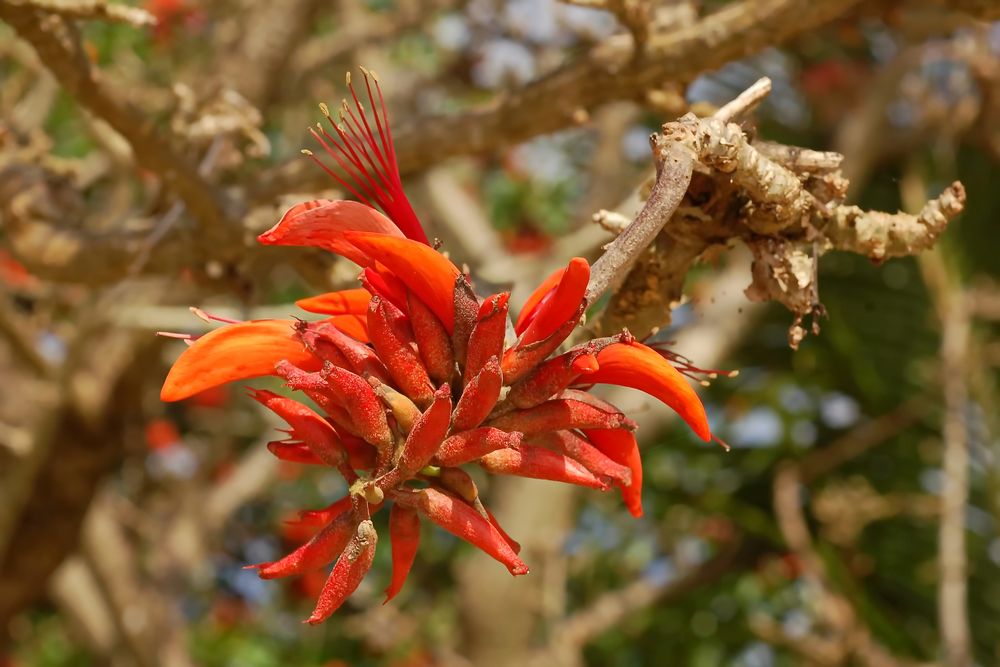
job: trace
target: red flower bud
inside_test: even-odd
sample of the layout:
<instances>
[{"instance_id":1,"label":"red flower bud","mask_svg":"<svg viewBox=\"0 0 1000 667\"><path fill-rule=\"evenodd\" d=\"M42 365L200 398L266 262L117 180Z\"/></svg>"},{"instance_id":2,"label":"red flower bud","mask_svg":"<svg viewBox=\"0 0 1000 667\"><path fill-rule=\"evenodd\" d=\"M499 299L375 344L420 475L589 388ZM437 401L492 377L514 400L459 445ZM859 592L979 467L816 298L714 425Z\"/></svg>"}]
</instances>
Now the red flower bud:
<instances>
[{"instance_id":1,"label":"red flower bud","mask_svg":"<svg viewBox=\"0 0 1000 667\"><path fill-rule=\"evenodd\" d=\"M360 435L360 430L355 426L351 417L332 394L323 375L319 372L311 373L297 367L286 361L280 361L275 367L275 373L284 379L289 388L305 393L311 399L333 420L337 427L354 435Z\"/></svg>"},{"instance_id":2,"label":"red flower bud","mask_svg":"<svg viewBox=\"0 0 1000 667\"><path fill-rule=\"evenodd\" d=\"M396 467L402 479L407 479L428 464L442 443L447 433L451 415L451 397L449 385L444 385L434 393L433 403L416 421L400 452Z\"/></svg>"},{"instance_id":3,"label":"red flower bud","mask_svg":"<svg viewBox=\"0 0 1000 667\"><path fill-rule=\"evenodd\" d=\"M334 364L352 371L365 378L374 378L386 384L391 384L389 373L378 356L368 345L345 334L335 327L326 325L321 325L312 329L312 335L315 340L324 340L333 344L346 360L347 364Z\"/></svg>"},{"instance_id":4,"label":"red flower bud","mask_svg":"<svg viewBox=\"0 0 1000 667\"><path fill-rule=\"evenodd\" d=\"M609 478L623 486L630 486L632 477L630 469L610 458L588 441L571 431L562 430L543 434L533 437L529 444L535 444L542 445L567 456L580 463L591 472L598 476Z\"/></svg>"},{"instance_id":5,"label":"red flower bud","mask_svg":"<svg viewBox=\"0 0 1000 667\"><path fill-rule=\"evenodd\" d=\"M300 510L298 513L298 523L303 525L318 526L325 525L348 510L352 507L352 497L348 495L319 510Z\"/></svg>"},{"instance_id":6,"label":"red flower bud","mask_svg":"<svg viewBox=\"0 0 1000 667\"><path fill-rule=\"evenodd\" d=\"M510 412L499 416L491 420L488 425L510 431L519 431L527 435L531 435L548 431L579 428L620 428L635 429L635 424L616 409L606 410L582 401L561 398L547 401L534 407Z\"/></svg>"},{"instance_id":7,"label":"red flower bud","mask_svg":"<svg viewBox=\"0 0 1000 667\"><path fill-rule=\"evenodd\" d=\"M453 293L454 315L454 327L452 333L452 343L456 361L460 366L464 366L466 359L469 338L477 320L479 308L479 303L471 284L467 276L459 274L455 279Z\"/></svg>"},{"instance_id":8,"label":"red flower bud","mask_svg":"<svg viewBox=\"0 0 1000 667\"><path fill-rule=\"evenodd\" d=\"M426 370L413 347L413 336L405 315L389 302L376 296L371 299L368 315L369 335L379 357L385 365L396 386L413 401L419 405L424 405L432 399L433 389Z\"/></svg>"},{"instance_id":9,"label":"red flower bud","mask_svg":"<svg viewBox=\"0 0 1000 667\"><path fill-rule=\"evenodd\" d=\"M395 597L403 586L415 559L420 539L420 525L418 513L414 509L406 507L397 503L391 507L389 521L389 528L391 543L392 565L392 574L390 584L385 591L386 598L383 604Z\"/></svg>"},{"instance_id":10,"label":"red flower bud","mask_svg":"<svg viewBox=\"0 0 1000 667\"><path fill-rule=\"evenodd\" d=\"M410 320L419 354L431 379L439 385L451 381L455 366L455 359L451 341L447 331L431 310L418 298L411 291L408 295L408 304Z\"/></svg>"},{"instance_id":11,"label":"red flower bud","mask_svg":"<svg viewBox=\"0 0 1000 667\"><path fill-rule=\"evenodd\" d=\"M379 449L392 447L393 437L386 416L384 406L370 385L361 377L344 369L328 366L321 373L333 397L347 409L353 423L362 437Z\"/></svg>"},{"instance_id":12,"label":"red flower bud","mask_svg":"<svg viewBox=\"0 0 1000 667\"><path fill-rule=\"evenodd\" d=\"M358 524L356 531L333 568L321 592L314 610L306 622L310 624L318 624L335 612L357 588L371 567L374 557L377 541L377 534L371 520L364 520Z\"/></svg>"},{"instance_id":13,"label":"red flower bud","mask_svg":"<svg viewBox=\"0 0 1000 667\"><path fill-rule=\"evenodd\" d=\"M329 523L309 541L278 561L250 566L258 569L258 575L263 579L271 579L300 574L308 570L323 567L336 558L342 552L354 533L356 523L349 506L340 508L340 513L331 517Z\"/></svg>"},{"instance_id":14,"label":"red flower bud","mask_svg":"<svg viewBox=\"0 0 1000 667\"><path fill-rule=\"evenodd\" d=\"M490 473L511 475L562 482L603 490L607 490L608 484L593 474L579 463L563 455L544 448L521 444L520 448L499 450L482 457L478 463Z\"/></svg>"},{"instance_id":15,"label":"red flower bud","mask_svg":"<svg viewBox=\"0 0 1000 667\"><path fill-rule=\"evenodd\" d=\"M267 448L274 456L280 460L296 463L314 465L323 465L324 463L305 443L299 442L277 441L272 441L267 444Z\"/></svg>"},{"instance_id":16,"label":"red flower bud","mask_svg":"<svg viewBox=\"0 0 1000 667\"><path fill-rule=\"evenodd\" d=\"M415 493L418 510L434 523L462 539L472 544L506 566L513 576L528 574L528 567L517 555L498 530L471 507L459 499L444 492L431 488L427 488Z\"/></svg>"},{"instance_id":17,"label":"red flower bud","mask_svg":"<svg viewBox=\"0 0 1000 667\"><path fill-rule=\"evenodd\" d=\"M521 545L515 540L511 538L501 526L493 513L486 509L488 519L491 524L501 535L514 552L514 553L519 554L521 550Z\"/></svg>"},{"instance_id":18,"label":"red flower bud","mask_svg":"<svg viewBox=\"0 0 1000 667\"><path fill-rule=\"evenodd\" d=\"M477 321L470 335L463 376L465 384L469 384L480 372L492 356L500 357L503 353L508 320L508 309L509 293L501 293L488 298L481 306L477 315Z\"/></svg>"},{"instance_id":19,"label":"red flower bud","mask_svg":"<svg viewBox=\"0 0 1000 667\"><path fill-rule=\"evenodd\" d=\"M452 435L446 439L436 453L435 459L440 465L452 467L473 461L491 452L506 448L515 448L522 442L523 434L490 427L482 427Z\"/></svg>"},{"instance_id":20,"label":"red flower bud","mask_svg":"<svg viewBox=\"0 0 1000 667\"><path fill-rule=\"evenodd\" d=\"M338 467L347 460L347 452L336 432L328 422L306 406L292 399L278 395L266 390L251 390L251 397L274 412L288 423L292 428L292 435L295 440L301 441L321 460L329 466Z\"/></svg>"},{"instance_id":21,"label":"red flower bud","mask_svg":"<svg viewBox=\"0 0 1000 667\"><path fill-rule=\"evenodd\" d=\"M456 406L452 423L453 431L464 431L477 427L492 411L500 395L503 383L503 379L498 357L493 355L484 365L481 370L466 386ZM470 359L472 355L472 348L470 348Z\"/></svg>"}]
</instances>

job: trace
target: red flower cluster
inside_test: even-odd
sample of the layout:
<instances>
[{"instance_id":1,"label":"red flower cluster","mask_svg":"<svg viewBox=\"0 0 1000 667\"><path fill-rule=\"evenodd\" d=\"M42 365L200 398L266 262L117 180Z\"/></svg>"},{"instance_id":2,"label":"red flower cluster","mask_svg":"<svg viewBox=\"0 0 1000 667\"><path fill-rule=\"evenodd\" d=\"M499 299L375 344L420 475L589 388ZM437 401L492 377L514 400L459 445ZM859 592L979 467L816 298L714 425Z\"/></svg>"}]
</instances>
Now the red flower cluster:
<instances>
[{"instance_id":1,"label":"red flower cluster","mask_svg":"<svg viewBox=\"0 0 1000 667\"><path fill-rule=\"evenodd\" d=\"M171 369L160 396L174 402L229 381L274 374L318 405L321 414L290 398L257 389L250 394L289 423L289 438L268 445L278 459L334 467L348 482L350 493L323 510L302 512L300 521L323 527L312 539L282 559L256 566L262 579L301 574L336 561L308 623L324 621L354 591L371 566L378 538L370 516L388 503L393 570L386 600L398 593L415 558L422 517L482 549L516 575L528 573L517 546L482 503L472 478L462 467L475 464L490 473L545 479L603 490L618 487L631 514L641 515L642 469L632 421L613 406L586 391L599 383L639 388L669 405L706 441L711 437L703 406L685 378L659 352L636 341L627 331L556 352L584 315L590 268L580 257L552 275L528 298L511 327L508 293L477 297L467 276L429 244L402 188L381 92L374 77L366 72L365 83L375 128L374 132L352 86L355 108L344 105L339 126L322 107L336 136L321 128L313 133L347 176L327 171L361 201L319 200L296 205L259 239L263 244L319 246L360 264L362 287L298 301L301 308L328 316L321 321L269 320L230 323L195 340Z\"/></svg>"}]
</instances>

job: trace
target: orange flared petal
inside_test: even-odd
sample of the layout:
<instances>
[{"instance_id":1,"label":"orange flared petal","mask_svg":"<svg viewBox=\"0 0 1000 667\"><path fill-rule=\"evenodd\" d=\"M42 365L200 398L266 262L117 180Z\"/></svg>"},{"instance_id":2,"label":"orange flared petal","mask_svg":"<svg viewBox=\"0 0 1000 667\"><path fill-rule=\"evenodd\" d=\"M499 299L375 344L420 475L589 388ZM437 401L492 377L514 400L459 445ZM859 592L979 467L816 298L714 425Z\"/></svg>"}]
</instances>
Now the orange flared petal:
<instances>
[{"instance_id":1,"label":"orange flared petal","mask_svg":"<svg viewBox=\"0 0 1000 667\"><path fill-rule=\"evenodd\" d=\"M226 325L199 338L179 357L170 370L161 390L161 401L176 401L228 382L273 374L276 363L284 359L304 369L317 370L321 367L321 361L307 351L295 335L295 323L290 320L257 320Z\"/></svg>"},{"instance_id":2,"label":"orange flared petal","mask_svg":"<svg viewBox=\"0 0 1000 667\"><path fill-rule=\"evenodd\" d=\"M348 241L391 273L410 289L413 293L431 309L450 333L454 326L454 284L460 270L438 251L423 243L405 238L362 232L348 232L344 234Z\"/></svg>"},{"instance_id":3,"label":"orange flared petal","mask_svg":"<svg viewBox=\"0 0 1000 667\"><path fill-rule=\"evenodd\" d=\"M365 288L357 288L326 293L296 301L296 305L303 310L314 313L333 315L355 314L362 315L366 314L371 295Z\"/></svg>"},{"instance_id":4,"label":"orange flared petal","mask_svg":"<svg viewBox=\"0 0 1000 667\"><path fill-rule=\"evenodd\" d=\"M346 200L330 200L320 199L299 204L288 210L274 227L258 236L258 241L263 244L319 247L340 255L362 266L370 265L371 259L367 253L357 248L344 237L345 232L369 232L403 239L403 234L392 221L376 209L358 202Z\"/></svg>"},{"instance_id":5,"label":"orange flared petal","mask_svg":"<svg viewBox=\"0 0 1000 667\"><path fill-rule=\"evenodd\" d=\"M611 384L639 389L662 401L678 413L699 437L706 441L712 440L704 407L696 393L684 376L654 350L640 343L609 345L597 354L599 370L581 375L580 382Z\"/></svg>"}]
</instances>

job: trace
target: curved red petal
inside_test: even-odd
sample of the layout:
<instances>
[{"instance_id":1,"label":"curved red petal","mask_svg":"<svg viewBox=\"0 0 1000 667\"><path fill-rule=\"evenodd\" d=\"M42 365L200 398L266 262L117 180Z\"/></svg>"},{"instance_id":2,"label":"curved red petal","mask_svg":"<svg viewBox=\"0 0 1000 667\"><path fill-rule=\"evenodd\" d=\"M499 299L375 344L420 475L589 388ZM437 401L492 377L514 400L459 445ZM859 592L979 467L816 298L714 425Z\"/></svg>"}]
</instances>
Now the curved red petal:
<instances>
[{"instance_id":1,"label":"curved red petal","mask_svg":"<svg viewBox=\"0 0 1000 667\"><path fill-rule=\"evenodd\" d=\"M365 288L357 288L326 293L302 299L295 302L298 307L308 312L332 315L357 314L366 314L371 294Z\"/></svg>"},{"instance_id":2,"label":"curved red petal","mask_svg":"<svg viewBox=\"0 0 1000 667\"><path fill-rule=\"evenodd\" d=\"M515 332L519 335L523 333L527 328L533 318L535 312L542 300L557 286L566 270L565 268L559 268L547 277L532 293L525 301L514 326Z\"/></svg>"},{"instance_id":3,"label":"curved red petal","mask_svg":"<svg viewBox=\"0 0 1000 667\"><path fill-rule=\"evenodd\" d=\"M676 411L700 438L707 441L712 439L705 411L700 399L685 377L666 360L654 350L640 343L629 344L621 343L606 347L597 355L599 370L581 375L581 381L618 385L638 389L655 397Z\"/></svg>"},{"instance_id":4,"label":"curved red petal","mask_svg":"<svg viewBox=\"0 0 1000 667\"><path fill-rule=\"evenodd\" d=\"M391 544L392 572L390 584L385 591L386 598L383 604L389 601L398 594L404 584L415 559L420 539L420 526L419 515L414 509L405 507L397 503L393 505L390 511L389 526Z\"/></svg>"},{"instance_id":5,"label":"curved red petal","mask_svg":"<svg viewBox=\"0 0 1000 667\"><path fill-rule=\"evenodd\" d=\"M641 495L643 477L641 460L639 448L634 434L628 431L620 429L588 429L583 432L593 445L610 459L627 467L631 473L631 483L627 486L617 482L627 508L633 516L639 517L643 514Z\"/></svg>"},{"instance_id":6,"label":"curved red petal","mask_svg":"<svg viewBox=\"0 0 1000 667\"><path fill-rule=\"evenodd\" d=\"M277 361L286 360L306 370L318 370L321 366L320 360L310 353L295 336L295 322L288 320L258 320L225 325L199 338L173 364L161 390L161 401L176 401L228 382L273 374Z\"/></svg>"},{"instance_id":7,"label":"curved red petal","mask_svg":"<svg viewBox=\"0 0 1000 667\"><path fill-rule=\"evenodd\" d=\"M450 334L454 326L454 286L459 269L440 253L427 245L413 240L385 235L359 232L347 232L345 236L353 245L383 266L404 284L432 310Z\"/></svg>"},{"instance_id":8,"label":"curved red petal","mask_svg":"<svg viewBox=\"0 0 1000 667\"><path fill-rule=\"evenodd\" d=\"M537 306L529 324L521 335L518 344L523 346L546 338L554 332L578 310L587 288L591 269L585 259L577 257L571 260L554 290L544 301Z\"/></svg>"},{"instance_id":9,"label":"curved red petal","mask_svg":"<svg viewBox=\"0 0 1000 667\"><path fill-rule=\"evenodd\" d=\"M314 200L291 207L272 228L258 236L258 241L263 244L319 247L347 258L362 266L370 264L371 260L369 255L356 247L343 236L347 232L371 232L393 238L404 238L398 227L387 217L375 209L362 203L346 200Z\"/></svg>"}]
</instances>

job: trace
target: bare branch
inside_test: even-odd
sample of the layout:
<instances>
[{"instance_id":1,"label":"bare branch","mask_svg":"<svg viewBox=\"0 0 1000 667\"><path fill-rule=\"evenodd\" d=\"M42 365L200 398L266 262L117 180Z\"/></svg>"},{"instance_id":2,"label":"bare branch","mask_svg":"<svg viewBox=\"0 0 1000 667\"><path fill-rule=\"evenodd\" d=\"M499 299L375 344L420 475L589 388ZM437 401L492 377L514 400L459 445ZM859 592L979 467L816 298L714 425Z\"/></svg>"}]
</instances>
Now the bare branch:
<instances>
[{"instance_id":1,"label":"bare branch","mask_svg":"<svg viewBox=\"0 0 1000 667\"><path fill-rule=\"evenodd\" d=\"M11 0L11 4L59 15L69 19L88 19L113 21L126 23L138 27L155 25L157 21L155 17L144 9L116 3L110 3L105 0Z\"/></svg>"},{"instance_id":2,"label":"bare branch","mask_svg":"<svg viewBox=\"0 0 1000 667\"><path fill-rule=\"evenodd\" d=\"M965 188L956 180L937 197L927 202L919 214L867 212L855 206L841 206L836 208L826 224L820 228L835 248L863 254L876 260L909 255L931 248L950 221L963 211L966 199Z\"/></svg>"}]
</instances>

